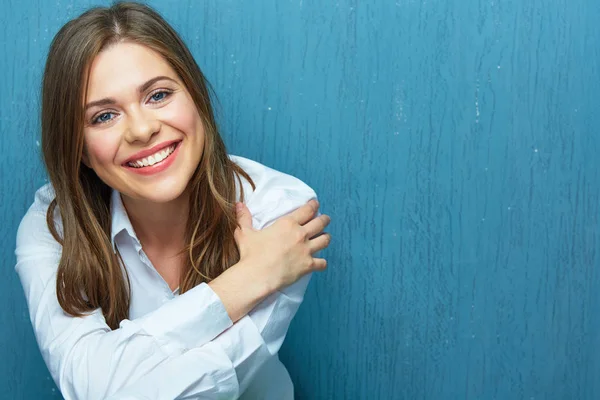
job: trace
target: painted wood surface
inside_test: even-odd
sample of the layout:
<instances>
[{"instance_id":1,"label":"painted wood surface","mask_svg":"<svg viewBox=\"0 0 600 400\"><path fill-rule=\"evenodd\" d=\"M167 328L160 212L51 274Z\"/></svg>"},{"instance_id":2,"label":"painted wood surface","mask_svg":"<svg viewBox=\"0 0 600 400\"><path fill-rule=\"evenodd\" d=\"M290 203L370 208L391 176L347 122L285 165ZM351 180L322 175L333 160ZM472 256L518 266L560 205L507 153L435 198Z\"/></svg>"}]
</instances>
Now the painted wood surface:
<instances>
[{"instance_id":1,"label":"painted wood surface","mask_svg":"<svg viewBox=\"0 0 600 400\"><path fill-rule=\"evenodd\" d=\"M500 0L252 1L248 0L158 1L151 2L182 34L220 98L219 119L230 151L302 178L318 192L324 212L332 215L333 246L324 253L330 269L314 278L281 353L302 399L600 399L600 236L598 225L600 182L598 178L600 139L595 128L600 125L600 3L595 0ZM39 90L42 67L51 38L63 23L97 2L65 0L1 1L0 21L0 154L1 203L0 342L0 399L47 399L60 397L42 361L31 328L20 284L14 270L14 241L18 223L45 177L39 154Z\"/></svg>"}]
</instances>

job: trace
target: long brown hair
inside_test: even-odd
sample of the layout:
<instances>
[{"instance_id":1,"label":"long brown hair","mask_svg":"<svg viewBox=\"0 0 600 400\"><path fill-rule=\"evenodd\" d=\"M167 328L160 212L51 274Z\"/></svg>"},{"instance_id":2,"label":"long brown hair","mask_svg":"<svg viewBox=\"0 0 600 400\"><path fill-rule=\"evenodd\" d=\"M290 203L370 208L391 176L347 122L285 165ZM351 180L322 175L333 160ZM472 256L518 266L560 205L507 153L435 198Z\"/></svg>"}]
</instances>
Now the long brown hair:
<instances>
[{"instance_id":1,"label":"long brown hair","mask_svg":"<svg viewBox=\"0 0 600 400\"><path fill-rule=\"evenodd\" d=\"M122 41L129 41L143 45L159 53L172 67L188 90L202 119L205 132L205 140L202 158L189 184L190 200L190 212L186 233L188 255L180 283L180 293L184 292L203 282L210 281L239 260L239 251L232 235L237 225L233 204L236 200L236 178L243 198L240 175L254 185L247 173L229 159L214 118L209 92L210 87L190 52L179 36L161 16L148 6L135 3L118 3L110 7L93 8L63 26L52 41L44 72L42 91L42 110L41 123L43 158L56 195L47 212L47 224L55 239L63 245L56 283L58 300L64 311L76 317L100 307L109 326L116 330L120 321L128 317L130 294L129 282L122 261L111 245L110 187L100 180L93 170L82 165L84 113L88 76L91 62L107 46ZM55 208L59 210L63 228L60 234L57 229L54 218Z\"/></svg>"}]
</instances>

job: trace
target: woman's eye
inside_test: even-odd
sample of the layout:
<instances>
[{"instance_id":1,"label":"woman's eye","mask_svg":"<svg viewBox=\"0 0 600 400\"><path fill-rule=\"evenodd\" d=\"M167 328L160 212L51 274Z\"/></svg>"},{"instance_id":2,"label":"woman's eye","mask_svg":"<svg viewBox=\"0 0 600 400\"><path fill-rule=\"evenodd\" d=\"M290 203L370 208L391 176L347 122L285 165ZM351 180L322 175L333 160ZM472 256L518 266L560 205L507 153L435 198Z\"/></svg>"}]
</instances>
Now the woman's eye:
<instances>
[{"instance_id":1,"label":"woman's eye","mask_svg":"<svg viewBox=\"0 0 600 400\"><path fill-rule=\"evenodd\" d=\"M155 102L159 102L165 99L170 93L171 92L164 91L160 91L155 93L151 96L151 100Z\"/></svg>"},{"instance_id":2,"label":"woman's eye","mask_svg":"<svg viewBox=\"0 0 600 400\"><path fill-rule=\"evenodd\" d=\"M114 113L110 112L106 112L108 113L103 113L94 118L92 122L94 124L105 123L110 121L111 120Z\"/></svg>"}]
</instances>

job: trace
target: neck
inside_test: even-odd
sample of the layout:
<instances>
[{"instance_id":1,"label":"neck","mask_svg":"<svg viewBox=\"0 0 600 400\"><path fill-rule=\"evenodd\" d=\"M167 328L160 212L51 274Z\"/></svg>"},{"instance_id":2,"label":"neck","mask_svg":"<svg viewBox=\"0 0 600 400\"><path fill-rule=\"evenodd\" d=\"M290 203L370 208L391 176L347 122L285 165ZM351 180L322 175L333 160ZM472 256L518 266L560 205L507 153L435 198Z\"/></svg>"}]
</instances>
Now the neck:
<instances>
[{"instance_id":1,"label":"neck","mask_svg":"<svg viewBox=\"0 0 600 400\"><path fill-rule=\"evenodd\" d=\"M176 199L166 203L157 203L141 200L129 198L122 196L122 200L129 218L138 238L144 247L172 253L177 253L184 248L185 238L185 234L189 212L188 192L187 191Z\"/></svg>"}]
</instances>

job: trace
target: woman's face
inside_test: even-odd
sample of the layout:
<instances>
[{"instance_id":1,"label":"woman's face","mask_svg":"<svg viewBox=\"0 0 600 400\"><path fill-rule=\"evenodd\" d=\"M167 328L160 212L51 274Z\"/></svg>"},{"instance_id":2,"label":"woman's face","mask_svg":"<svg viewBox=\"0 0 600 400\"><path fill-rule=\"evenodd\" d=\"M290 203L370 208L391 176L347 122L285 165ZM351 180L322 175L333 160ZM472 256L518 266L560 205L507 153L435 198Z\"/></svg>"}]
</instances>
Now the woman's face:
<instances>
[{"instance_id":1,"label":"woman's face","mask_svg":"<svg viewBox=\"0 0 600 400\"><path fill-rule=\"evenodd\" d=\"M95 171L101 180L127 198L158 203L166 202L179 198L186 188L202 156L204 140L204 131L201 118L189 93L173 69L159 54L148 48L134 43L122 42L106 48L96 57L91 65L86 102L84 137L84 163Z\"/></svg>"}]
</instances>

